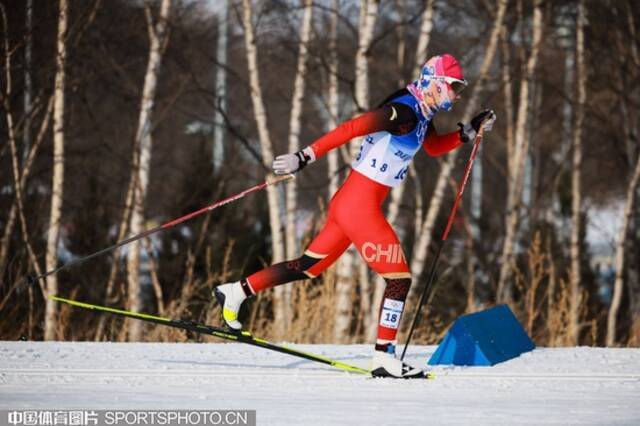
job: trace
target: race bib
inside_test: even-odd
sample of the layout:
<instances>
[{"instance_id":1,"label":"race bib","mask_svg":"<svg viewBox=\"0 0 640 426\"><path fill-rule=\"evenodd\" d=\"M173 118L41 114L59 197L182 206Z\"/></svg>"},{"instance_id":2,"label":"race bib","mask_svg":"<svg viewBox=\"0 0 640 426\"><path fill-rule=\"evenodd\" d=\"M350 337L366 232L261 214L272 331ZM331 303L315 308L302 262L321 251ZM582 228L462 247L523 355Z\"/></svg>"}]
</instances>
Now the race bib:
<instances>
[{"instance_id":1,"label":"race bib","mask_svg":"<svg viewBox=\"0 0 640 426\"><path fill-rule=\"evenodd\" d=\"M403 310L404 302L391 299L385 299L384 301L383 308L381 313L380 324L385 327L393 329L398 329L400 322L401 315Z\"/></svg>"}]
</instances>

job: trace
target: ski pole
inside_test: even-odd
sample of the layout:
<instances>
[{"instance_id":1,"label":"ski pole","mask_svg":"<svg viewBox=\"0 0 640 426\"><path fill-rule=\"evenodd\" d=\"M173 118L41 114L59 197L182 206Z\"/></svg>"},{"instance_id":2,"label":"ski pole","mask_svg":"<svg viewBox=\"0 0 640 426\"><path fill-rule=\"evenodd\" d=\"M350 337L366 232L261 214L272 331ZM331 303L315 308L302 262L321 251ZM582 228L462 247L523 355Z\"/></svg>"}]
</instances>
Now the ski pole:
<instances>
[{"instance_id":1,"label":"ski pole","mask_svg":"<svg viewBox=\"0 0 640 426\"><path fill-rule=\"evenodd\" d=\"M427 284L421 295L403 351L400 359L403 360L410 342L414 329L418 321L420 312L423 304L429 292L435 277L437 263L439 259L442 249L453 224L462 195L470 174L473 163L477 154L478 149L483 136L483 126L481 125L475 139L473 149L466 167L465 173L462 180L452 209L449 216L447 225L439 242L435 257L431 265Z\"/></svg>"},{"instance_id":2,"label":"ski pole","mask_svg":"<svg viewBox=\"0 0 640 426\"><path fill-rule=\"evenodd\" d=\"M160 231L168 229L193 218L239 199L251 193L258 191L275 184L295 178L293 174L277 177L254 186L234 195L216 202L215 203L176 219L170 221L136 235L132 236L113 245L81 258L79 258L64 264L55 269L46 272L37 276L27 276L26 278L29 285L33 285L39 280L45 277L83 262L90 259L109 252L117 248L146 237Z\"/></svg>"}]
</instances>

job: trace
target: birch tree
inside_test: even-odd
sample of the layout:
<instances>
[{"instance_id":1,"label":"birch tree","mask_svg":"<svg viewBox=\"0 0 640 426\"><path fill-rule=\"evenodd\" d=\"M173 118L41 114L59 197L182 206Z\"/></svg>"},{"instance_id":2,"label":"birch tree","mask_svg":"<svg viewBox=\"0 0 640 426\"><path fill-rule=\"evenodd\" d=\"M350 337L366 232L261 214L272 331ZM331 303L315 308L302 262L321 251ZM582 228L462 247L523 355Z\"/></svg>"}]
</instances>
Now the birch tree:
<instances>
[{"instance_id":1,"label":"birch tree","mask_svg":"<svg viewBox=\"0 0 640 426\"><path fill-rule=\"evenodd\" d=\"M433 26L433 12L434 0L428 0L422 15L422 21L419 38L418 38L416 54L412 71L411 78L416 78L419 74L423 64L426 62L428 49L431 33ZM394 229L397 229L398 224L397 221L399 214L400 205L404 194L405 185L400 185L391 191L391 199L388 210L388 215L387 219Z\"/></svg>"},{"instance_id":2,"label":"birch tree","mask_svg":"<svg viewBox=\"0 0 640 426\"><path fill-rule=\"evenodd\" d=\"M429 207L424 218L420 220L420 227L415 231L419 237L415 240L410 267L414 279L419 279L424 272L426 259L432 236L434 225L442 203L446 186L457 157L457 150L449 154L440 171L434 190ZM462 122L468 122L478 106L480 96L488 77L488 72L496 53L498 41L507 6L509 0L498 0L497 4L498 8L482 62L477 81L470 95L468 103L462 118ZM410 302L414 297L417 288L414 284L410 290L408 298Z\"/></svg>"},{"instance_id":3,"label":"birch tree","mask_svg":"<svg viewBox=\"0 0 640 426\"><path fill-rule=\"evenodd\" d=\"M360 21L358 37L358 47L355 58L355 87L356 113L361 113L365 111L369 108L370 100L369 88L370 90L369 68L370 49L378 14L380 0L365 0L361 2L360 15Z\"/></svg>"},{"instance_id":4,"label":"birch tree","mask_svg":"<svg viewBox=\"0 0 640 426\"><path fill-rule=\"evenodd\" d=\"M340 12L340 0L332 0L332 10L329 28L329 54L327 95L328 103L328 110L327 130L329 131L337 127L339 119L339 98L338 75L338 51L337 46L339 14ZM327 154L329 183L329 199L337 192L340 177L338 175L339 163L338 150L332 150Z\"/></svg>"},{"instance_id":5,"label":"birch tree","mask_svg":"<svg viewBox=\"0 0 640 426\"><path fill-rule=\"evenodd\" d=\"M24 128L23 140L24 148L24 157L26 158L30 149L31 139L31 111L33 107L33 84L32 71L33 29L33 0L27 0L26 5L26 15L25 22L26 34L24 58L24 113L26 118L26 122Z\"/></svg>"},{"instance_id":6,"label":"birch tree","mask_svg":"<svg viewBox=\"0 0 640 426\"><path fill-rule=\"evenodd\" d=\"M226 80L228 34L229 4L229 0L223 0L221 8L217 14L218 30L218 35L216 55L216 62L217 66L216 73L216 108L214 112L214 134L213 165L215 171L219 170L223 163L224 157L224 138L225 132L223 115L226 110L227 85Z\"/></svg>"},{"instance_id":7,"label":"birch tree","mask_svg":"<svg viewBox=\"0 0 640 426\"><path fill-rule=\"evenodd\" d=\"M351 322L352 303L351 292L353 282L354 260L353 248L348 250L338 261L334 268L336 284L335 301L335 315L333 323L333 341L342 343L347 341L348 332ZM328 132L337 127L339 122L339 96L338 73L338 28L340 8L340 0L332 0L331 6L329 28L328 74L326 94L328 101L328 116L326 126ZM339 160L338 149L327 152L329 185L328 192L329 199L337 192L340 181L339 168ZM370 300L366 297L361 297L361 302Z\"/></svg>"},{"instance_id":8,"label":"birch tree","mask_svg":"<svg viewBox=\"0 0 640 426\"><path fill-rule=\"evenodd\" d=\"M433 12L434 0L428 0L423 11L421 18L421 25L414 62L412 69L411 78L416 78L419 74L423 64L426 62L428 49L431 33L433 26ZM398 219L406 185L403 184L396 187L391 190L391 199L389 203L388 210L387 219L391 226L399 233L401 238L404 233L400 226ZM377 276L375 286L372 308L369 315L369 321L367 322L369 339L374 339L377 327L373 320L375 317L379 304L382 299L386 284L384 280L381 276ZM413 172L410 176L416 176L415 169L412 162L410 166Z\"/></svg>"},{"instance_id":9,"label":"birch tree","mask_svg":"<svg viewBox=\"0 0 640 426\"><path fill-rule=\"evenodd\" d=\"M68 4L66 0L60 0L58 22L56 60L56 70L54 91L53 134L53 171L49 227L47 235L46 270L52 270L57 267L58 253L58 246L60 235L64 181L64 154L65 132L64 122L65 114L65 70L67 53L66 48L67 23L68 19ZM52 340L56 339L57 323L57 303L47 297L45 311L45 321L44 340ZM48 294L57 294L58 290L57 276L53 274L46 277L46 289Z\"/></svg>"},{"instance_id":10,"label":"birch tree","mask_svg":"<svg viewBox=\"0 0 640 426\"><path fill-rule=\"evenodd\" d=\"M263 94L258 69L257 46L252 19L252 0L243 0L242 20L244 28L245 47L247 58L250 80L251 98L258 131L263 163L270 166L274 160L273 147L268 126ZM272 241L272 263L284 261L285 253L284 241L282 233L282 214L278 196L277 188L271 185L266 188L267 193ZM276 336L283 336L285 324L289 307L284 303L284 286L277 286L274 290L273 303L275 331ZM272 177L272 173L267 173L267 179Z\"/></svg>"},{"instance_id":11,"label":"birch tree","mask_svg":"<svg viewBox=\"0 0 640 426\"><path fill-rule=\"evenodd\" d=\"M638 105L637 101L640 97L637 87L630 89L625 83L629 81L637 81L640 58L631 3L626 1L626 7L627 29L632 38L626 37L618 27L618 51L621 57L629 58L632 66L631 74L625 77L623 68L620 69L619 86L620 93L623 93L620 104L625 140L625 149L628 165L632 165L635 157L635 166L629 177L626 195L626 201L621 225L616 238L614 263L615 271L615 277L612 300L608 311L606 341L606 346L615 346L618 341L618 318L625 285L624 278L627 271L627 287L631 296L629 301L631 318L630 340L631 344L637 343L639 338L638 331L639 322L638 317L637 294L634 287L634 274L630 269L637 266L627 260L627 252L629 245L628 236L635 234L633 219L635 209L637 215L636 199L640 190L640 149L638 149L637 138L638 133L637 120L631 108Z\"/></svg>"},{"instance_id":12,"label":"birch tree","mask_svg":"<svg viewBox=\"0 0 640 426\"><path fill-rule=\"evenodd\" d=\"M514 123L513 100L512 80L510 67L509 34L506 25L503 25L500 36L501 52L501 76L503 91L505 115L504 119L506 131L506 136L507 174L508 179L511 179L514 145Z\"/></svg>"},{"instance_id":13,"label":"birch tree","mask_svg":"<svg viewBox=\"0 0 640 426\"><path fill-rule=\"evenodd\" d=\"M308 46L311 38L311 26L313 14L312 0L304 0L304 11L299 36L300 40L291 106L291 112L289 128L288 152L292 153L300 150L300 135L302 110L307 74L307 62L309 54ZM296 220L298 209L298 189L296 180L292 180L286 187L286 250L288 259L292 259L298 256L299 249L296 228ZM292 286L285 286L284 291L284 303L288 308L291 303ZM287 315L285 322L285 328L291 323L291 309L286 309Z\"/></svg>"},{"instance_id":14,"label":"birch tree","mask_svg":"<svg viewBox=\"0 0 640 426\"><path fill-rule=\"evenodd\" d=\"M25 75L24 98L24 110L25 122L23 134L23 141L25 160L29 151L31 138L30 132L31 120L29 115L33 106L32 102L31 53L32 39L31 35L32 27L32 0L28 0L26 4L26 20L25 25L27 34L25 42ZM26 163L22 169L22 178L20 174L17 153L11 155L16 157L14 168L15 197L5 221L5 226L0 243L0 281L4 272L9 251L9 247L17 216L19 200L21 206L21 190L24 186L28 169ZM12 95L11 61L12 51L9 45L9 36L8 21L4 4L1 7L3 31L5 75L5 89L2 99L2 106L5 108L9 143L10 149L17 149L17 143L14 128L14 122L9 101ZM46 114L47 122L50 114Z\"/></svg>"},{"instance_id":15,"label":"birch tree","mask_svg":"<svg viewBox=\"0 0 640 426\"><path fill-rule=\"evenodd\" d=\"M16 127L11 108L12 88L11 60L15 49L10 49L8 21L5 6L0 3L0 14L3 31L3 40L5 83L5 89L0 98L5 113L8 141L11 159L11 168L13 179L13 189L15 197L12 204L7 221L0 251L0 274L4 274L5 262L7 258L10 239L17 215L20 221L22 240L26 249L31 266L37 275L41 275L41 270L29 239L23 201L23 192L30 169L38 147L41 143L49 123L53 105L52 97L44 119L42 127L35 144L24 160L21 173L20 168L20 157L17 146L17 136ZM33 287L28 287L28 301L27 332L30 339L32 337L33 323ZM16 288L14 284L0 303L0 311L5 306L11 293ZM38 281L43 297L47 298L47 291L42 281ZM31 118L27 118L28 126Z\"/></svg>"},{"instance_id":16,"label":"birch tree","mask_svg":"<svg viewBox=\"0 0 640 426\"><path fill-rule=\"evenodd\" d=\"M497 300L502 303L511 300L511 285L509 281L511 277L511 270L513 266L514 247L519 217L519 203L522 193L524 178L523 170L529 143L526 130L527 122L529 117L530 99L529 92L531 83L534 77L542 38L543 14L543 4L542 0L536 0L534 4L531 51L528 57L524 71L520 82L519 103L514 134L513 170L511 172L511 177L508 181L508 192L505 222L505 234L500 262L501 266L497 291Z\"/></svg>"},{"instance_id":17,"label":"birch tree","mask_svg":"<svg viewBox=\"0 0 640 426\"><path fill-rule=\"evenodd\" d=\"M379 0L365 0L360 4L358 42L358 47L355 58L355 90L356 114L361 113L369 108L370 101L369 90L369 66L370 48L373 37L379 6ZM350 322L351 288L353 281L356 253L355 248L351 245L338 261L336 283L336 316L334 324L334 337L339 341L344 341ZM370 285L366 263L360 263L358 270L361 299L361 305L368 308L364 322L369 324L370 298ZM351 144L352 155L357 142Z\"/></svg>"},{"instance_id":18,"label":"birch tree","mask_svg":"<svg viewBox=\"0 0 640 426\"><path fill-rule=\"evenodd\" d=\"M577 102L575 106L575 119L573 130L572 193L572 218L570 255L571 259L570 290L571 296L569 326L570 326L569 335L573 345L577 345L580 331L579 324L579 310L582 302L581 291L581 270L580 266L581 256L581 243L580 238L583 212L582 205L581 173L582 165L582 130L585 113L584 109L586 101L586 74L584 44L584 30L586 15L584 0L579 0L576 27L576 43L575 47L577 91Z\"/></svg>"},{"instance_id":19,"label":"birch tree","mask_svg":"<svg viewBox=\"0 0 640 426\"><path fill-rule=\"evenodd\" d=\"M606 346L615 346L617 337L617 318L622 298L624 281L625 256L627 241L627 236L629 231L635 200L638 183L640 179L640 155L638 155L635 167L629 182L626 195L627 197L621 225L616 238L615 265L615 278L612 301L608 312L606 342Z\"/></svg>"},{"instance_id":20,"label":"birch tree","mask_svg":"<svg viewBox=\"0 0 640 426\"><path fill-rule=\"evenodd\" d=\"M133 199L133 207L129 227L131 234L136 235L144 231L146 198L150 172L152 148L152 121L158 82L160 74L163 54L169 37L168 22L171 10L171 0L163 0L160 7L160 13L158 19L154 22L151 2L145 2L145 13L150 44L149 54L141 101L140 112L134 146L134 165L135 183ZM129 310L140 311L142 307L142 297L140 285L140 241L134 241L129 247L127 259L128 301ZM130 341L139 341L142 336L142 323L138 321L130 321L128 331Z\"/></svg>"}]
</instances>

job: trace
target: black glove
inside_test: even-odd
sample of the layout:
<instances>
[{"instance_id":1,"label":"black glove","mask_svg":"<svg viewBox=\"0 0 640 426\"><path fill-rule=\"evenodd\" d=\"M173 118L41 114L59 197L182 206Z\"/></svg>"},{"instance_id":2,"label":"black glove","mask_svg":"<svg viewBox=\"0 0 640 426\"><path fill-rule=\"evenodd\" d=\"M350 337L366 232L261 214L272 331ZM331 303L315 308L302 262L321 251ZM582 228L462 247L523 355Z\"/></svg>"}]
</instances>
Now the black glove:
<instances>
[{"instance_id":1,"label":"black glove","mask_svg":"<svg viewBox=\"0 0 640 426\"><path fill-rule=\"evenodd\" d=\"M484 131L489 131L491 130L496 119L496 115L494 111L488 109L481 112L471 119L470 124L464 124L460 122L457 124L460 128L460 138L463 143L466 143L475 138L482 124Z\"/></svg>"}]
</instances>

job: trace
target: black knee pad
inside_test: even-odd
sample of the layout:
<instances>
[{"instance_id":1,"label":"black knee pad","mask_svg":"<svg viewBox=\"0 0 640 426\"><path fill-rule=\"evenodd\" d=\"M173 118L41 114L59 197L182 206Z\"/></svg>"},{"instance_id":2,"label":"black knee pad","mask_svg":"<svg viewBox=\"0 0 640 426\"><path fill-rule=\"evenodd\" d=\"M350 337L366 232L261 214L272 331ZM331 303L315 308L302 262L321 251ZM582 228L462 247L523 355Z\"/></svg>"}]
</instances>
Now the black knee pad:
<instances>
[{"instance_id":1,"label":"black knee pad","mask_svg":"<svg viewBox=\"0 0 640 426\"><path fill-rule=\"evenodd\" d=\"M385 278L386 286L383 298L401 301L405 301L409 291L411 284L411 278L403 278L395 279Z\"/></svg>"}]
</instances>

